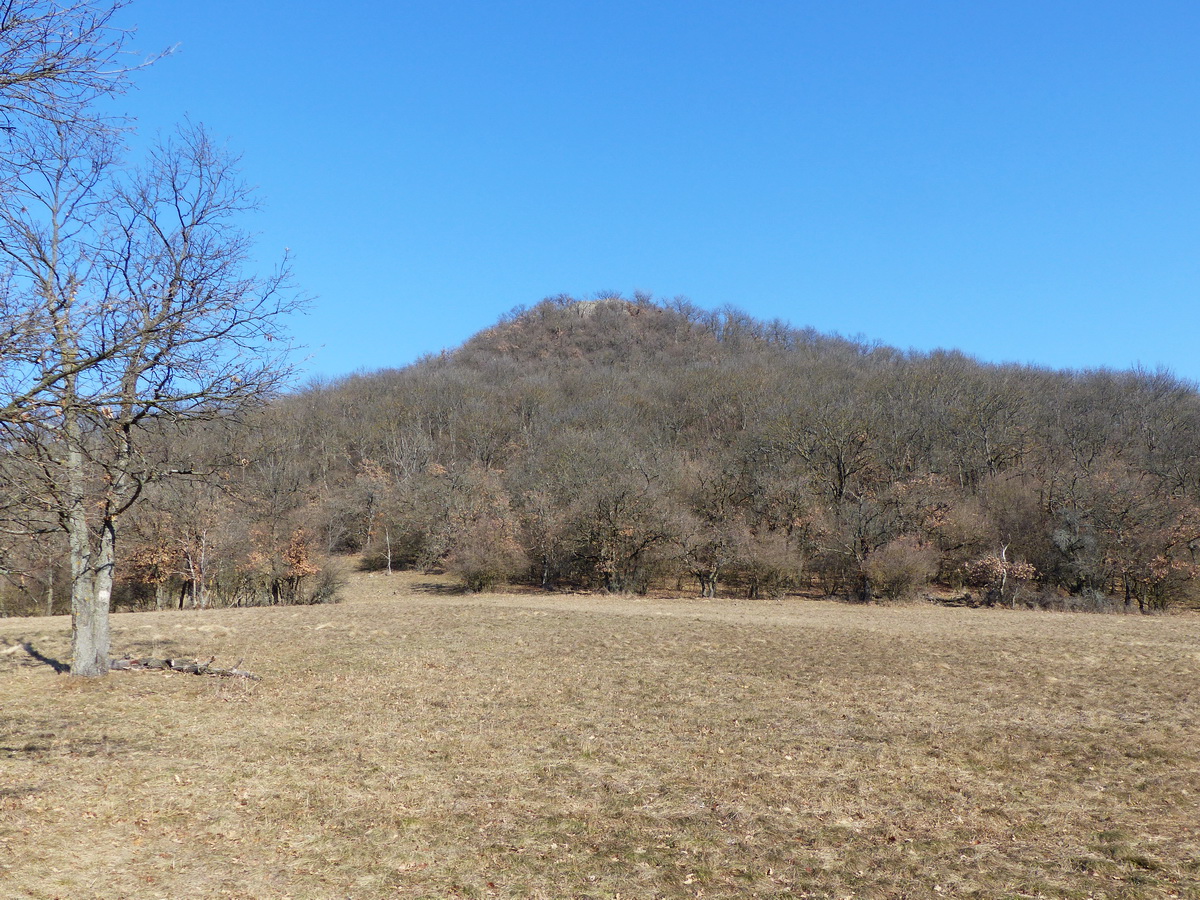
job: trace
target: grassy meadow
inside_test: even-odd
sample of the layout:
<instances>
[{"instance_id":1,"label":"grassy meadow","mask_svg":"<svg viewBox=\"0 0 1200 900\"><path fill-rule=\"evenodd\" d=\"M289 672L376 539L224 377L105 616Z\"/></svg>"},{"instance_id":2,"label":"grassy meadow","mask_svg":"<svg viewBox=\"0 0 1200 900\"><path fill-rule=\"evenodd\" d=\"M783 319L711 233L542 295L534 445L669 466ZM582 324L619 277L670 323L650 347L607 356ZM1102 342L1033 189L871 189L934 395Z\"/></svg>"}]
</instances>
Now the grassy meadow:
<instances>
[{"instance_id":1,"label":"grassy meadow","mask_svg":"<svg viewBox=\"0 0 1200 900\"><path fill-rule=\"evenodd\" d=\"M114 652L217 659L261 674L261 682L148 672L115 672L104 680L75 680L29 654L66 661L70 623L65 617L0 620L0 896L39 898L790 898L1200 898L1200 616L1135 617L902 606L856 606L814 601L752 602L529 594L459 595L422 577L357 575L340 605L117 615Z\"/></svg>"}]
</instances>

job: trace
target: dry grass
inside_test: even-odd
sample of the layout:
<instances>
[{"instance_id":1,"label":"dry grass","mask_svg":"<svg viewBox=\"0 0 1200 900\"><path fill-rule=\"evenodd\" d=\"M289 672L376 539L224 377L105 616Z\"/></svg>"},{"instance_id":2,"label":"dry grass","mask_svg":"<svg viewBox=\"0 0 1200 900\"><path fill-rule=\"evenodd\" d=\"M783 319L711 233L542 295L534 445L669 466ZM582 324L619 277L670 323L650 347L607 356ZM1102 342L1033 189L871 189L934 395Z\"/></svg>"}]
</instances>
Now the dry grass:
<instances>
[{"instance_id":1,"label":"dry grass","mask_svg":"<svg viewBox=\"0 0 1200 900\"><path fill-rule=\"evenodd\" d=\"M517 595L458 596L421 589L410 578L357 579L344 605L321 607L121 615L115 619L117 650L238 660L265 677L261 683L154 673L117 673L99 682L71 679L19 651L0 653L0 896L41 898L420 898L931 897L1200 898L1200 692L1200 617L1106 617L965 609L856 607L817 602L762 603ZM68 621L57 619L0 620L0 651L25 640L49 658L66 656Z\"/></svg>"}]
</instances>

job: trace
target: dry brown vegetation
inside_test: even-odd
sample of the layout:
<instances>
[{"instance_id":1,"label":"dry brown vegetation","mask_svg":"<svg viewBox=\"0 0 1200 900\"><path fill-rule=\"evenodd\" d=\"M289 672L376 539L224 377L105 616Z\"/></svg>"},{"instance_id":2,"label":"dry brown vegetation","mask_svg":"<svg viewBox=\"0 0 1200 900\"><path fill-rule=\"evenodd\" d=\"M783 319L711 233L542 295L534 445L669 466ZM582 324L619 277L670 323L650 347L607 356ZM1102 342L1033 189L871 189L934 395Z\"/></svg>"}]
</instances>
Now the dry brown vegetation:
<instances>
[{"instance_id":1,"label":"dry brown vegetation","mask_svg":"<svg viewBox=\"0 0 1200 900\"><path fill-rule=\"evenodd\" d=\"M572 595L456 595L409 576L357 578L344 605L130 614L114 618L117 651L244 661L262 682L150 673L115 673L105 679L74 679L28 653L62 660L70 643L64 618L0 620L0 895L11 897L252 898L1057 897L1200 898L1200 737L1196 691L1200 667L1200 618L1087 616L1043 612L845 605L823 602L672 601Z\"/></svg>"}]
</instances>

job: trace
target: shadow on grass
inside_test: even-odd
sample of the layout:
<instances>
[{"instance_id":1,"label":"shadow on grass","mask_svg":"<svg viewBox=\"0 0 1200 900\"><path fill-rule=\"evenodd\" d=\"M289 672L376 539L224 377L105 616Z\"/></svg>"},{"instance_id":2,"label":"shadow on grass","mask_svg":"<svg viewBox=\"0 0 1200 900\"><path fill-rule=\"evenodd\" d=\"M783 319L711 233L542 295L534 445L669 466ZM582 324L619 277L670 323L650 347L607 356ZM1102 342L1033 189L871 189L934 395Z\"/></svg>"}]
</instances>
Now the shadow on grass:
<instances>
[{"instance_id":1,"label":"shadow on grass","mask_svg":"<svg viewBox=\"0 0 1200 900\"><path fill-rule=\"evenodd\" d=\"M32 658L37 661L53 668L56 673L61 674L69 672L70 668L69 664L63 662L55 658L45 655L35 648L31 642L25 641L22 645L25 652Z\"/></svg>"},{"instance_id":2,"label":"shadow on grass","mask_svg":"<svg viewBox=\"0 0 1200 900\"><path fill-rule=\"evenodd\" d=\"M464 585L458 584L451 584L435 582L418 582L412 586L415 591L440 596L460 596L472 593Z\"/></svg>"}]
</instances>

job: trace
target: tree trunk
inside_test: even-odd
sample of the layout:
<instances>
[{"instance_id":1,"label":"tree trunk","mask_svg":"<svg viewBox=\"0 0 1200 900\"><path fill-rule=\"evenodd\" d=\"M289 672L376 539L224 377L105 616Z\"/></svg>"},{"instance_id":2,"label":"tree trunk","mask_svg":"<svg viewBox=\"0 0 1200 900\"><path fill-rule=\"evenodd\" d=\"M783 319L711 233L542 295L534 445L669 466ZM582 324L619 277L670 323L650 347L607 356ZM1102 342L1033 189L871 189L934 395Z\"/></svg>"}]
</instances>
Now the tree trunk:
<instances>
[{"instance_id":1,"label":"tree trunk","mask_svg":"<svg viewBox=\"0 0 1200 900\"><path fill-rule=\"evenodd\" d=\"M860 577L858 596L859 601L863 603L871 603L874 599L874 589L870 577L864 573Z\"/></svg>"},{"instance_id":2,"label":"tree trunk","mask_svg":"<svg viewBox=\"0 0 1200 900\"><path fill-rule=\"evenodd\" d=\"M78 521L72 521L69 536L71 551L73 648L71 674L91 677L105 675L109 669L111 642L109 615L113 580L114 530L110 521L103 523L98 551L93 555L86 524L81 515Z\"/></svg>"},{"instance_id":3,"label":"tree trunk","mask_svg":"<svg viewBox=\"0 0 1200 900\"><path fill-rule=\"evenodd\" d=\"M64 432L66 448L63 460L66 473L66 503L62 522L67 533L71 571L71 609L73 633L71 674L82 676L100 676L108 673L110 646L108 607L111 590L111 522L103 529L100 553L94 554L86 515L84 457L80 447L80 425L73 409L64 410ZM105 536L109 537L108 589L101 599L98 575L104 562Z\"/></svg>"},{"instance_id":4,"label":"tree trunk","mask_svg":"<svg viewBox=\"0 0 1200 900\"><path fill-rule=\"evenodd\" d=\"M90 591L84 591L82 596L74 596L72 617L74 633L71 674L90 677L104 675L108 672L109 638L107 610L101 610Z\"/></svg>"}]
</instances>

